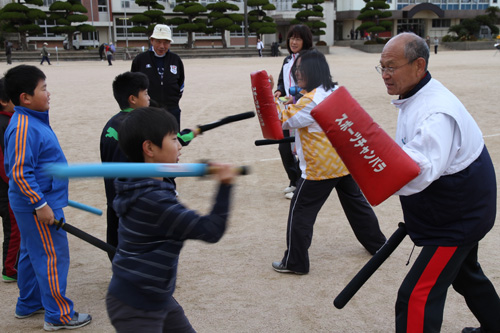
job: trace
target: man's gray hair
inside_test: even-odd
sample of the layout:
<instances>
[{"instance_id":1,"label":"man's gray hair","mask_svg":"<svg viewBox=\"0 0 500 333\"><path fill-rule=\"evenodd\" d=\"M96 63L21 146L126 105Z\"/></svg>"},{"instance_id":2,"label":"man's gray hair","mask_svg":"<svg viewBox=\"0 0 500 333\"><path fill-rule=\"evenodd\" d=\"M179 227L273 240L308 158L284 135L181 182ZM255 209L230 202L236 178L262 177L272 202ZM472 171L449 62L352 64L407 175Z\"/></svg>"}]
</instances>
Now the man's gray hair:
<instances>
[{"instance_id":1,"label":"man's gray hair","mask_svg":"<svg viewBox=\"0 0 500 333\"><path fill-rule=\"evenodd\" d=\"M410 63L414 61L419 58L423 58L425 61L425 69L427 72L427 68L429 59L429 48L425 40L417 35L413 33L408 32L404 32L399 34L398 36L404 37L406 42L404 48L405 56Z\"/></svg>"}]
</instances>

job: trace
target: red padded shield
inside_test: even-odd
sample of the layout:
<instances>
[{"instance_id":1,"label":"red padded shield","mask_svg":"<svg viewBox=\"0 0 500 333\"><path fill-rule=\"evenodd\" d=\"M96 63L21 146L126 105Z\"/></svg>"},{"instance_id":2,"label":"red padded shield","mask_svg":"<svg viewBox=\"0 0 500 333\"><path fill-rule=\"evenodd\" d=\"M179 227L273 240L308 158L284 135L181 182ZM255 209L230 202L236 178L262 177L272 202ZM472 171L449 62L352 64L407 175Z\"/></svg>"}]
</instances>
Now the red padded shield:
<instances>
[{"instance_id":1,"label":"red padded shield","mask_svg":"<svg viewBox=\"0 0 500 333\"><path fill-rule=\"evenodd\" d=\"M419 174L420 168L372 118L357 102L344 87L340 87L331 94L322 102L312 110L311 114L323 130L371 205L375 206L381 203L400 189Z\"/></svg>"},{"instance_id":2,"label":"red padded shield","mask_svg":"<svg viewBox=\"0 0 500 333\"><path fill-rule=\"evenodd\" d=\"M257 114L260 126L265 139L279 140L284 138L283 133L281 120L279 118L277 108L271 88L268 75L265 70L255 72L251 73L251 77L252 93Z\"/></svg>"}]
</instances>

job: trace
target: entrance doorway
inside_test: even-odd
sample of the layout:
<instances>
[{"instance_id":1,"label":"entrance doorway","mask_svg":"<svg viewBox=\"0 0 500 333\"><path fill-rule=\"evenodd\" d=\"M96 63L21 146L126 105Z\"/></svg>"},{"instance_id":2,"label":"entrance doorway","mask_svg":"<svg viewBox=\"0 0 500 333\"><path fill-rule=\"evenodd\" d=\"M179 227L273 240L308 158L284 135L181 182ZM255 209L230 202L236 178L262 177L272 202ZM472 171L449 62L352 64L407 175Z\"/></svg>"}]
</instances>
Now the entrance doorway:
<instances>
[{"instance_id":1,"label":"entrance doorway","mask_svg":"<svg viewBox=\"0 0 500 333\"><path fill-rule=\"evenodd\" d=\"M420 19L399 19L397 22L397 32L398 34L402 32L412 32L416 34L421 37L425 38L425 27L424 20Z\"/></svg>"}]
</instances>

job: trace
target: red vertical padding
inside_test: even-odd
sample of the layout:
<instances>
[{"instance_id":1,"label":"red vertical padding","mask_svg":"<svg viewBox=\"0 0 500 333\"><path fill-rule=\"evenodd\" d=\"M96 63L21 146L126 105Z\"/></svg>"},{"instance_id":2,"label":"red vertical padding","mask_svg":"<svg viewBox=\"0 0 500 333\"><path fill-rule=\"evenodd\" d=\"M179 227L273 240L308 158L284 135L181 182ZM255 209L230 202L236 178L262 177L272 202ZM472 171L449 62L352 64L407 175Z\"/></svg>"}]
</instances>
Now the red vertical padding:
<instances>
[{"instance_id":1,"label":"red vertical padding","mask_svg":"<svg viewBox=\"0 0 500 333\"><path fill-rule=\"evenodd\" d=\"M252 94L260 126L265 139L278 140L284 139L281 121L279 118L276 104L270 84L268 75L265 70L254 72L250 74L251 78Z\"/></svg>"},{"instance_id":2,"label":"red vertical padding","mask_svg":"<svg viewBox=\"0 0 500 333\"><path fill-rule=\"evenodd\" d=\"M323 130L371 205L375 206L381 203L417 176L421 169L372 118L357 102L344 87L340 87L312 110L311 114Z\"/></svg>"}]
</instances>

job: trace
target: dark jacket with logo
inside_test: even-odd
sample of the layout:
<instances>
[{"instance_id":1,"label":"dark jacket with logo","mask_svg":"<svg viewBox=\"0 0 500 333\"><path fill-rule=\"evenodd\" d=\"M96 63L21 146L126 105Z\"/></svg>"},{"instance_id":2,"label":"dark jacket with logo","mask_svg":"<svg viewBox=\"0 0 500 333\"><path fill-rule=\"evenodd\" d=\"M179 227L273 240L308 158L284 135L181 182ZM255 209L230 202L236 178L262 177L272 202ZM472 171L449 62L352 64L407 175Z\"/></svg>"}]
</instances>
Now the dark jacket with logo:
<instances>
[{"instance_id":1,"label":"dark jacket with logo","mask_svg":"<svg viewBox=\"0 0 500 333\"><path fill-rule=\"evenodd\" d=\"M153 51L149 50L136 56L132 63L131 72L141 72L147 75L149 82L148 94L159 106L166 108L179 106L179 101L182 96L184 88L184 80L185 80L183 63L178 55L169 50L163 58L156 57ZM160 74L159 65L163 65L163 75Z\"/></svg>"}]
</instances>

